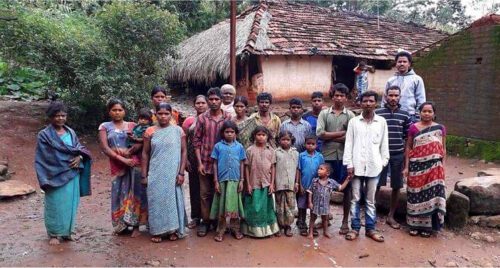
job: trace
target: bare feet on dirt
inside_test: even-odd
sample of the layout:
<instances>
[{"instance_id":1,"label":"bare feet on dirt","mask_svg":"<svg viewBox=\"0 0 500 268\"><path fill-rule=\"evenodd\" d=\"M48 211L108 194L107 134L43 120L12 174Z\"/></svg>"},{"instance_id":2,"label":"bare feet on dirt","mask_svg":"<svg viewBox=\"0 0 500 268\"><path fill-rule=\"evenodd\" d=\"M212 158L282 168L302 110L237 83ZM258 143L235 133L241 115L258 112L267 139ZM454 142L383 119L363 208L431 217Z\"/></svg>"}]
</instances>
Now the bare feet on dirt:
<instances>
[{"instance_id":1,"label":"bare feet on dirt","mask_svg":"<svg viewBox=\"0 0 500 268\"><path fill-rule=\"evenodd\" d=\"M131 238L136 238L136 237L140 236L140 232L138 228L134 228L133 232L132 230Z\"/></svg>"},{"instance_id":2,"label":"bare feet on dirt","mask_svg":"<svg viewBox=\"0 0 500 268\"><path fill-rule=\"evenodd\" d=\"M326 238L331 238L331 234L330 233L325 231L323 234Z\"/></svg>"},{"instance_id":3,"label":"bare feet on dirt","mask_svg":"<svg viewBox=\"0 0 500 268\"><path fill-rule=\"evenodd\" d=\"M49 239L49 245L59 245L60 243L60 242L59 238L55 237L53 237Z\"/></svg>"}]
</instances>

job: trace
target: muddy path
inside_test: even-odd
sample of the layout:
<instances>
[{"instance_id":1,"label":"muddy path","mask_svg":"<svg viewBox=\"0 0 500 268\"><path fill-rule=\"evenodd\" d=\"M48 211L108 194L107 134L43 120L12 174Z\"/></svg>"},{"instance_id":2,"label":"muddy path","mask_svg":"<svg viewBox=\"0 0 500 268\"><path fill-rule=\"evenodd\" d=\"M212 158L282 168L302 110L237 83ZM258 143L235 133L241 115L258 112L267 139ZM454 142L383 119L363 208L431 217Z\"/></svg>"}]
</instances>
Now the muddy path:
<instances>
[{"instance_id":1,"label":"muddy path","mask_svg":"<svg viewBox=\"0 0 500 268\"><path fill-rule=\"evenodd\" d=\"M93 153L95 158L93 169L93 195L81 199L76 230L81 238L76 242L65 242L58 246L48 246L43 217L43 194L39 192L26 197L0 201L0 266L143 266L148 265L171 266L429 266L433 265L442 266L453 263L463 266L500 266L500 232L494 229L471 226L457 233L446 229L437 237L429 239L408 236L406 228L395 230L384 224L384 215L380 215L378 227L386 238L386 243L378 243L366 238L363 230L358 241L350 242L337 234L342 214L340 206L332 206L334 217L331 232L335 234L332 239L318 238L312 241L298 235L296 229L294 237L255 239L246 238L237 242L227 234L223 243L217 243L212 240L213 232L204 238L197 237L194 231L190 230L187 238L175 242L151 243L147 232L134 239L127 236L113 236L110 219L110 196L111 178L108 174L108 161L99 151L94 137L88 136L82 139ZM9 161L11 171L15 172L12 179L26 182L38 188L33 168L33 157L36 133L44 126L44 103L24 103L0 101L0 127L2 131L0 138L0 160L5 159ZM447 185L450 190L458 179L473 176L481 169L498 165L486 164L476 160L467 160L450 157L447 163ZM476 231L495 237L496 243L473 240L469 234ZM189 192L185 183L185 194Z\"/></svg>"}]
</instances>

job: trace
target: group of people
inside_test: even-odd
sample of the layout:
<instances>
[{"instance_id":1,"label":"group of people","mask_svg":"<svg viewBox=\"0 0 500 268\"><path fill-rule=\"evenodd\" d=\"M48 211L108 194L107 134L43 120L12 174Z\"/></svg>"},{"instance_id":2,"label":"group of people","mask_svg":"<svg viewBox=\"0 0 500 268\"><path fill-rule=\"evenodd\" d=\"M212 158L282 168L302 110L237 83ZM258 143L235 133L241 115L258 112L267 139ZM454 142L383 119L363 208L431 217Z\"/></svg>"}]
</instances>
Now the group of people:
<instances>
[{"instance_id":1,"label":"group of people","mask_svg":"<svg viewBox=\"0 0 500 268\"><path fill-rule=\"evenodd\" d=\"M377 109L378 95L373 91L364 91L360 97L362 112L357 116L346 107L349 88L339 82L328 91L333 105L325 109L322 92L313 92L311 96L312 109L304 114L303 100L293 97L289 102L290 118L282 122L271 110L273 100L271 94L264 92L257 96L258 112L248 115L248 99L243 96L236 96L236 89L230 85L209 89L206 95L199 95L194 100L196 115L179 122L179 112L167 103L167 91L157 86L150 92L154 110L139 110L137 123L125 121L126 107L120 100L109 100L107 107L111 121L99 125L99 138L102 151L109 157L111 173L114 177L111 190L112 223L115 234L130 233L133 238L140 234L139 225L147 226L153 242L184 238L187 228L195 228L200 238L215 230L214 241L222 242L228 230L237 240L244 237L293 236L292 226L296 224L301 235L312 237L319 235L314 221L320 216L324 236L329 238L330 195L334 191L344 191L343 209L344 213L339 233L349 240L357 239L361 226L360 207L364 204L366 236L380 242L384 241L383 235L376 230L375 198L380 187L385 185L390 172L392 192L391 208L387 222L393 228L401 228L394 217L399 191L406 176L408 193L407 220L411 234L428 237L443 226L445 208L444 182L445 128L434 122L435 106L422 97L423 82L411 69L411 54L399 52L396 58L397 75L388 81L382 108ZM72 239L79 197L90 194L90 154L79 142L73 130L66 125L67 108L60 102L53 102L46 112L52 123L39 133L35 165L40 184L45 193L45 221L51 244L57 244L63 239ZM187 221L182 187L186 171L189 176L189 200L191 208L191 222ZM308 209L311 219L306 222ZM418 92L410 87L421 87Z\"/></svg>"}]
</instances>

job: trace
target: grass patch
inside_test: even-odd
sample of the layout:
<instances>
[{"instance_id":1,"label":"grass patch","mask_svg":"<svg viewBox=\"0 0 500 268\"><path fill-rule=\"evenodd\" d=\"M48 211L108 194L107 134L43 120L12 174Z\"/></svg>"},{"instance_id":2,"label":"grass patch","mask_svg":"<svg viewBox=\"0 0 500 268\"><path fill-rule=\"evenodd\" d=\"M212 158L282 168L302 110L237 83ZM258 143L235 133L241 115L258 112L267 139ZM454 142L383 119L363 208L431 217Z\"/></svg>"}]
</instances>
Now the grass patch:
<instances>
[{"instance_id":1,"label":"grass patch","mask_svg":"<svg viewBox=\"0 0 500 268\"><path fill-rule=\"evenodd\" d=\"M456 136L451 135L447 135L446 144L448 153L453 155L457 155L457 153L460 157L473 158L478 158L493 162L494 161L500 161L500 142L494 141L488 141Z\"/></svg>"}]
</instances>

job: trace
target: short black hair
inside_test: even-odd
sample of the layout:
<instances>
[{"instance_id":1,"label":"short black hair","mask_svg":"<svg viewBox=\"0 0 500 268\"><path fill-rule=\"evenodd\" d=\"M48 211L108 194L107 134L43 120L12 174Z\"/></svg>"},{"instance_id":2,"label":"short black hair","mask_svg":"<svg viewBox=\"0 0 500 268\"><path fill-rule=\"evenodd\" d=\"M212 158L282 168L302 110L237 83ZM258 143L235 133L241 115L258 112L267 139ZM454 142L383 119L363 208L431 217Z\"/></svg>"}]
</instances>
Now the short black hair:
<instances>
[{"instance_id":1,"label":"short black hair","mask_svg":"<svg viewBox=\"0 0 500 268\"><path fill-rule=\"evenodd\" d=\"M270 93L266 92L263 92L257 95L257 103L258 103L263 100L269 100L269 101L272 105L272 95Z\"/></svg>"},{"instance_id":2,"label":"short black hair","mask_svg":"<svg viewBox=\"0 0 500 268\"><path fill-rule=\"evenodd\" d=\"M172 112L172 108L171 105L165 102L162 102L158 104L155 108L157 112L162 109L166 109L167 111Z\"/></svg>"},{"instance_id":3,"label":"short black hair","mask_svg":"<svg viewBox=\"0 0 500 268\"><path fill-rule=\"evenodd\" d=\"M67 108L65 104L59 101L52 101L47 108L45 114L46 112L47 117L52 118L58 113L61 112L67 113Z\"/></svg>"},{"instance_id":4,"label":"short black hair","mask_svg":"<svg viewBox=\"0 0 500 268\"><path fill-rule=\"evenodd\" d=\"M152 119L152 112L147 108L143 108L139 110L138 117L140 119L145 119L150 121L151 123Z\"/></svg>"},{"instance_id":5,"label":"short black hair","mask_svg":"<svg viewBox=\"0 0 500 268\"><path fill-rule=\"evenodd\" d=\"M400 87L396 85L391 85L393 86L388 87L385 92L387 96L389 90L398 90L400 94L401 92L401 91Z\"/></svg>"},{"instance_id":6,"label":"short black hair","mask_svg":"<svg viewBox=\"0 0 500 268\"><path fill-rule=\"evenodd\" d=\"M220 98L222 98L222 94L220 88L218 87L214 87L210 88L207 92L207 97L212 96L210 95L215 95L219 97Z\"/></svg>"},{"instance_id":7,"label":"short black hair","mask_svg":"<svg viewBox=\"0 0 500 268\"><path fill-rule=\"evenodd\" d=\"M154 86L151 92L151 97L155 97L153 96L155 95L159 92L161 92L165 94L166 96L167 94L167 92L165 88L161 86L157 85L155 86Z\"/></svg>"},{"instance_id":8,"label":"short black hair","mask_svg":"<svg viewBox=\"0 0 500 268\"><path fill-rule=\"evenodd\" d=\"M280 131L278 136L276 138L276 143L279 144L280 139L286 136L289 136L291 140L292 145L294 144L296 140L292 133L290 131L286 130L281 130L283 131Z\"/></svg>"},{"instance_id":9,"label":"short black hair","mask_svg":"<svg viewBox=\"0 0 500 268\"><path fill-rule=\"evenodd\" d=\"M246 108L248 105L248 101L247 97L243 96L236 96L234 100L234 104L236 104L240 102L244 104Z\"/></svg>"},{"instance_id":10,"label":"short black hair","mask_svg":"<svg viewBox=\"0 0 500 268\"><path fill-rule=\"evenodd\" d=\"M272 136L271 131L267 128L263 126L258 126L252 131L251 135L250 140L253 144L255 141L255 137L257 133L262 132L266 133L267 137L267 142L270 142L272 138Z\"/></svg>"},{"instance_id":11,"label":"short black hair","mask_svg":"<svg viewBox=\"0 0 500 268\"><path fill-rule=\"evenodd\" d=\"M411 65L413 63L412 59L412 55L409 52L405 51L401 51L397 53L395 57L395 61L397 62L399 57L407 57L407 58Z\"/></svg>"},{"instance_id":12,"label":"short black hair","mask_svg":"<svg viewBox=\"0 0 500 268\"><path fill-rule=\"evenodd\" d=\"M311 135L307 135L305 138L304 143L307 143L308 140L314 140L317 144L318 137L314 135L310 134Z\"/></svg>"},{"instance_id":13,"label":"short black hair","mask_svg":"<svg viewBox=\"0 0 500 268\"><path fill-rule=\"evenodd\" d=\"M237 135L239 134L239 130L235 122L234 122L230 120L225 120L227 121L224 121L219 131L219 134L222 139L223 137L224 131L229 128L229 129L233 129Z\"/></svg>"},{"instance_id":14,"label":"short black hair","mask_svg":"<svg viewBox=\"0 0 500 268\"><path fill-rule=\"evenodd\" d=\"M302 107L303 105L303 101L301 99L297 98L292 98L291 100L290 98L289 104L290 108L292 105L300 105Z\"/></svg>"},{"instance_id":15,"label":"short black hair","mask_svg":"<svg viewBox=\"0 0 500 268\"><path fill-rule=\"evenodd\" d=\"M337 90L339 92L346 95L347 96L349 92L349 89L345 84L341 83L337 83L330 89L329 94L330 98L332 98Z\"/></svg>"},{"instance_id":16,"label":"short black hair","mask_svg":"<svg viewBox=\"0 0 500 268\"><path fill-rule=\"evenodd\" d=\"M363 100L363 98L367 97L371 97L371 96L375 97L375 101L377 102L379 101L379 97L378 93L372 90L368 90L368 91L362 93L359 99L360 99L361 103Z\"/></svg>"},{"instance_id":17,"label":"short black hair","mask_svg":"<svg viewBox=\"0 0 500 268\"><path fill-rule=\"evenodd\" d=\"M206 102L208 103L208 99L207 96L203 95L198 95L194 98L193 103L193 104L197 104L196 103L199 98L203 98L205 101Z\"/></svg>"},{"instance_id":18,"label":"short black hair","mask_svg":"<svg viewBox=\"0 0 500 268\"><path fill-rule=\"evenodd\" d=\"M113 98L109 100L107 104L107 109L108 113L113 107L113 106L118 105L122 106L122 107L125 111L126 109L124 102L119 99Z\"/></svg>"},{"instance_id":19,"label":"short black hair","mask_svg":"<svg viewBox=\"0 0 500 268\"><path fill-rule=\"evenodd\" d=\"M418 108L419 112L421 112L425 105L429 105L431 106L434 113L436 113L435 103L430 101L429 101L422 103Z\"/></svg>"},{"instance_id":20,"label":"short black hair","mask_svg":"<svg viewBox=\"0 0 500 268\"><path fill-rule=\"evenodd\" d=\"M319 91L316 91L312 93L311 96L311 100L315 99L316 98L321 98L321 100L324 96L323 93Z\"/></svg>"},{"instance_id":21,"label":"short black hair","mask_svg":"<svg viewBox=\"0 0 500 268\"><path fill-rule=\"evenodd\" d=\"M320 164L319 167L323 166L324 167L325 167L330 175L331 175L333 171L332 166L328 163L325 162L325 163Z\"/></svg>"}]
</instances>

